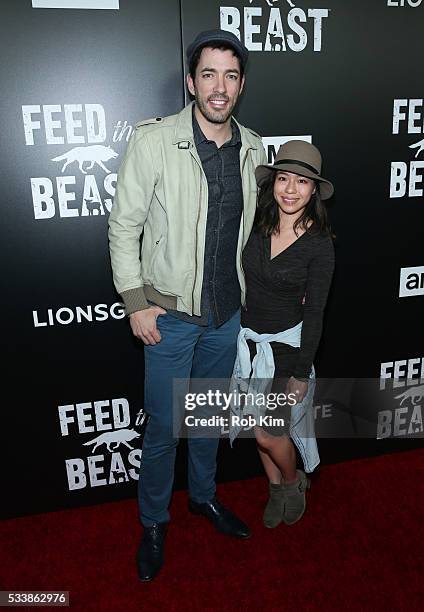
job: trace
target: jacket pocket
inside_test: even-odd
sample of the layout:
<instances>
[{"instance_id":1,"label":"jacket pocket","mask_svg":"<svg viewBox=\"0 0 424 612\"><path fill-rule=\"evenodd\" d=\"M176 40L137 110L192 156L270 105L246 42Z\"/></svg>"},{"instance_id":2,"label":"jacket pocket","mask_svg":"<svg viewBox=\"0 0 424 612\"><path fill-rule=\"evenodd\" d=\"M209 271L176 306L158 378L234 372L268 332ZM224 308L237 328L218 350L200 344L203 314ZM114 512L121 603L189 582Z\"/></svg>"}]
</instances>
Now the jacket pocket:
<instances>
[{"instance_id":1,"label":"jacket pocket","mask_svg":"<svg viewBox=\"0 0 424 612\"><path fill-rule=\"evenodd\" d=\"M158 255L163 243L164 236L162 234L159 238L154 241L153 246L151 259L150 264L151 274L154 278L154 266Z\"/></svg>"}]
</instances>

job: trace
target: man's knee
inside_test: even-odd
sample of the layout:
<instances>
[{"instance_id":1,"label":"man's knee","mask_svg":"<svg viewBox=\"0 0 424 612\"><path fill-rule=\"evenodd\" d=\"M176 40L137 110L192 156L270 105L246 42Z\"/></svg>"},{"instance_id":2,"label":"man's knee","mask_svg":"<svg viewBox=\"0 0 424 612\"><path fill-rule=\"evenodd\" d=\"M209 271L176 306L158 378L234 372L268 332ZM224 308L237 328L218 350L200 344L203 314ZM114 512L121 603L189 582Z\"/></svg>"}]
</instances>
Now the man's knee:
<instances>
[{"instance_id":1,"label":"man's knee","mask_svg":"<svg viewBox=\"0 0 424 612\"><path fill-rule=\"evenodd\" d=\"M165 414L150 414L146 427L143 442L143 451L148 448L154 448L165 447L173 448L177 446L179 440L178 435L179 431L178 424L173 422L172 415Z\"/></svg>"}]
</instances>

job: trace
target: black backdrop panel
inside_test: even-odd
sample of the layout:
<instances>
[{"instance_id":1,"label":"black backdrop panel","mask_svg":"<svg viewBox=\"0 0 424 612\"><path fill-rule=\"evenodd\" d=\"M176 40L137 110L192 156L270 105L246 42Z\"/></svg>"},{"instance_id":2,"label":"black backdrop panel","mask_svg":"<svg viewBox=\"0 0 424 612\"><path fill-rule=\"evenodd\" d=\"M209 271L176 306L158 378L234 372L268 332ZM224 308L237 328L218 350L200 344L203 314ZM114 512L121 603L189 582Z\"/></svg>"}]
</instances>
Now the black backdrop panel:
<instances>
[{"instance_id":1,"label":"black backdrop panel","mask_svg":"<svg viewBox=\"0 0 424 612\"><path fill-rule=\"evenodd\" d=\"M336 195L329 211L336 235L337 268L326 313L324 335L315 364L320 376L393 376L423 354L422 314L424 289L424 261L422 253L424 148L421 33L424 3L390 0L372 3L361 0L341 3L334 0L232 0L228 1L163 0L155 6L144 0L119 0L117 10L32 9L30 0L20 0L3 7L0 32L3 127L1 144L2 190L1 252L3 265L2 336L5 357L3 427L7 440L3 475L8 493L1 509L5 517L111 500L135 495L143 425L143 350L132 338L112 283L107 244L107 222L118 168L135 121L178 111L185 102L183 51L199 30L220 27L234 30L251 49L246 87L237 111L239 120L262 134L270 162L283 139L298 136L316 143L324 155L324 173L335 181ZM380 440L320 440L322 462L407 448L419 442L396 436ZM220 481L248 477L261 471L252 440L242 440L231 449L222 442L217 476ZM180 445L175 486L185 486L185 444Z\"/></svg>"},{"instance_id":2,"label":"black backdrop panel","mask_svg":"<svg viewBox=\"0 0 424 612\"><path fill-rule=\"evenodd\" d=\"M2 260L6 271L2 304L3 340L8 362L6 378L9 394L3 424L9 435L7 470L3 471L9 491L1 508L6 515L17 515L62 507L101 502L135 494L142 428L136 417L143 404L143 350L133 339L112 282L107 241L107 223L119 166L131 131L137 120L176 112L184 105L181 72L181 40L179 2L169 0L155 4L139 0L121 0L119 10L84 10L36 9L26 0L2 8L1 33L2 64L1 71L4 136L2 140Z\"/></svg>"}]
</instances>

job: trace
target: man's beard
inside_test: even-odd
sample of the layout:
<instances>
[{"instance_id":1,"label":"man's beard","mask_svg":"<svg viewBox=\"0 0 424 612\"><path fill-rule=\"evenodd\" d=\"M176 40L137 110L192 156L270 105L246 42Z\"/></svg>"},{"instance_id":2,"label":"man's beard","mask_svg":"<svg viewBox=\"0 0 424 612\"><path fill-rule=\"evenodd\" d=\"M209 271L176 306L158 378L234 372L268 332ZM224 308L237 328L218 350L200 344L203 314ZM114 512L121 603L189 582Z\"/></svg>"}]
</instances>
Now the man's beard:
<instances>
[{"instance_id":1,"label":"man's beard","mask_svg":"<svg viewBox=\"0 0 424 612\"><path fill-rule=\"evenodd\" d=\"M209 96L206 103L198 96L198 92L195 90L195 101L197 106L202 114L209 122L217 124L221 124L226 122L230 117L234 108L237 98L232 104L230 103L226 111L214 111L207 107L207 101L212 97L229 101L229 97L217 96Z\"/></svg>"}]
</instances>

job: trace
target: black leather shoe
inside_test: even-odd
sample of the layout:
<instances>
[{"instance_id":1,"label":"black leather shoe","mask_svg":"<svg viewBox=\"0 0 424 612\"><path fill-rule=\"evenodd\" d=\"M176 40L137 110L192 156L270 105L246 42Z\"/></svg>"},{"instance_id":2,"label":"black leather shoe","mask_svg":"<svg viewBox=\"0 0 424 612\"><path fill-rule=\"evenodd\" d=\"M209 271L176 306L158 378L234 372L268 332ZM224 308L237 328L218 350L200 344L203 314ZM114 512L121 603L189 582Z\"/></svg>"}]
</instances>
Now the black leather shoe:
<instances>
[{"instance_id":1,"label":"black leather shoe","mask_svg":"<svg viewBox=\"0 0 424 612\"><path fill-rule=\"evenodd\" d=\"M189 502L189 510L192 514L206 516L218 531L226 535L239 538L248 538L252 535L246 524L236 517L231 511L226 508L214 497L211 501L204 503L197 503L190 499Z\"/></svg>"},{"instance_id":2,"label":"black leather shoe","mask_svg":"<svg viewBox=\"0 0 424 612\"><path fill-rule=\"evenodd\" d=\"M148 527L144 527L144 532L137 553L137 567L139 579L143 581L148 581L152 580L162 567L163 563L163 556L164 542L168 523L159 523Z\"/></svg>"}]
</instances>

